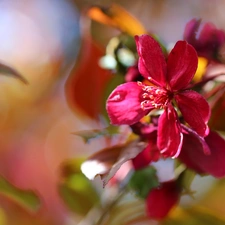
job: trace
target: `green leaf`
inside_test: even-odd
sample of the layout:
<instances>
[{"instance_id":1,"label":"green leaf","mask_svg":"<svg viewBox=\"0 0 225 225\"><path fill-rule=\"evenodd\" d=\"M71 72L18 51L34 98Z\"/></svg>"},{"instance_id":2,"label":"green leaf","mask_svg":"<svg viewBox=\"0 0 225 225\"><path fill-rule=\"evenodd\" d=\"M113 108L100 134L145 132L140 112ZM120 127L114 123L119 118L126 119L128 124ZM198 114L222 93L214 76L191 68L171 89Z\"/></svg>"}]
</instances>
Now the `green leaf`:
<instances>
[{"instance_id":1,"label":"green leaf","mask_svg":"<svg viewBox=\"0 0 225 225\"><path fill-rule=\"evenodd\" d=\"M100 129L86 130L74 132L71 134L74 134L83 138L84 142L87 143L92 139L101 137L102 136L111 136L115 134L118 134L118 127L114 126L109 126L103 129Z\"/></svg>"},{"instance_id":2,"label":"green leaf","mask_svg":"<svg viewBox=\"0 0 225 225\"><path fill-rule=\"evenodd\" d=\"M0 74L7 75L7 76L11 76L18 79L24 83L24 84L28 84L27 80L20 74L14 69L11 67L1 62L0 63Z\"/></svg>"},{"instance_id":3,"label":"green leaf","mask_svg":"<svg viewBox=\"0 0 225 225\"><path fill-rule=\"evenodd\" d=\"M97 203L99 202L99 197L96 191L93 187L90 181L81 173L77 173L70 176L62 182L59 186L59 192L61 196L69 208L73 211L77 213L82 215L86 215L89 210Z\"/></svg>"},{"instance_id":4,"label":"green leaf","mask_svg":"<svg viewBox=\"0 0 225 225\"><path fill-rule=\"evenodd\" d=\"M28 190L23 190L16 187L11 184L6 180L2 177L0 177L0 194L5 196L9 198L17 203L21 206L25 208L26 210L33 211L33 212L38 210L40 206L40 201L36 194L32 191Z\"/></svg>"},{"instance_id":5,"label":"green leaf","mask_svg":"<svg viewBox=\"0 0 225 225\"><path fill-rule=\"evenodd\" d=\"M63 162L60 169L61 172L61 176L65 179L66 179L70 176L77 173L81 173L81 168L80 170L81 165L84 161L86 159L80 158L72 158L74 159L69 159Z\"/></svg>"},{"instance_id":6,"label":"green leaf","mask_svg":"<svg viewBox=\"0 0 225 225\"><path fill-rule=\"evenodd\" d=\"M84 215L99 201L99 197L91 182L86 178L84 174L82 174L80 167L84 160L84 159L80 158L76 158L74 159L67 160L62 164L61 169L62 182L59 185L59 192L64 201L69 208L73 211L82 215Z\"/></svg>"},{"instance_id":7,"label":"green leaf","mask_svg":"<svg viewBox=\"0 0 225 225\"><path fill-rule=\"evenodd\" d=\"M160 185L159 184L156 174L156 170L152 167L146 167L146 168L139 170L135 171L131 178L129 182L129 187L135 191L137 195L138 196L145 199L149 193L150 190Z\"/></svg>"}]
</instances>

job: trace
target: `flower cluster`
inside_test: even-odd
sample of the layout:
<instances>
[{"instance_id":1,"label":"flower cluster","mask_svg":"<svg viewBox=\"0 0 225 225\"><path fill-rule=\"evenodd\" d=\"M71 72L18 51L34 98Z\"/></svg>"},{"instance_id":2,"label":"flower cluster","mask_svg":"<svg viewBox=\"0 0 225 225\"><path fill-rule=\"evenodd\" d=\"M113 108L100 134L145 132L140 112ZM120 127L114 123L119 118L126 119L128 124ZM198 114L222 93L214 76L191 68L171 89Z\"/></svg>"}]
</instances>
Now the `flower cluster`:
<instances>
[{"instance_id":1,"label":"flower cluster","mask_svg":"<svg viewBox=\"0 0 225 225\"><path fill-rule=\"evenodd\" d=\"M178 41L167 57L163 52L158 42L152 37L146 34L135 37L138 56L138 66L131 67L128 71L128 77L127 82L116 87L108 98L106 107L112 125L120 125L125 124L130 125L134 133L138 134L141 138L148 142L148 146L132 160L135 170L141 169L147 166L152 162L164 158L177 158L189 168L201 174L210 174L216 177L221 177L225 176L225 167L223 162L220 158L224 159L225 155L225 140L215 132L210 130L208 126L208 122L211 114L211 109L206 99L198 92L189 88L194 88L192 81L198 66L198 55L206 57L208 60L212 60L219 48L224 42L224 32L218 30L209 24L205 24L200 34L198 40L195 35L200 25L200 20L192 20L187 24L184 37L185 41ZM159 187L151 190L146 198L147 204L147 212L151 217L159 219L165 217L174 204L178 202L181 192L181 188L176 180L162 183ZM151 123L141 122L142 118L148 115L151 119L157 109L159 111L156 123L150 122ZM140 74L143 78L142 81L134 81ZM136 76L133 75L136 70Z\"/></svg>"},{"instance_id":2,"label":"flower cluster","mask_svg":"<svg viewBox=\"0 0 225 225\"><path fill-rule=\"evenodd\" d=\"M201 20L192 19L186 26L184 33L184 40L177 41L171 51L167 50L154 35L144 34L135 36L134 41L136 48L134 55L138 56L135 62L124 69L124 83L116 86L107 99L106 108L111 124L117 126L128 125L131 133L136 135L135 144L129 144L130 139L130 132L127 136L128 144L110 149L104 150L101 154L115 150L117 159L111 169L103 172L104 176L108 175L106 183L110 180L124 162L131 159L134 170L134 174L147 168L154 168L158 161L175 160L174 172L179 165L183 165L183 170L169 179L165 180L158 178L158 182L153 185L146 184L156 175L150 177L148 182L145 174L142 180L138 178L138 184L131 178L131 185L146 201L147 214L153 219L163 219L178 202L185 188L183 184L184 175L189 171L203 175L211 175L217 178L225 177L225 140L216 130L225 130L225 128L217 123L225 115L223 110L225 86L222 80L214 81L224 73L213 74L208 72L209 66L212 72L216 63L223 65L223 49L225 45L225 32L216 28L213 24L209 23L202 24ZM198 83L193 79L200 67L199 62L199 57L203 57L207 62L206 68L202 69ZM137 142L146 144L133 148ZM214 85L209 88L206 84L210 81ZM145 186L145 193L141 192L142 186ZM97 158L95 154L92 160Z\"/></svg>"}]
</instances>

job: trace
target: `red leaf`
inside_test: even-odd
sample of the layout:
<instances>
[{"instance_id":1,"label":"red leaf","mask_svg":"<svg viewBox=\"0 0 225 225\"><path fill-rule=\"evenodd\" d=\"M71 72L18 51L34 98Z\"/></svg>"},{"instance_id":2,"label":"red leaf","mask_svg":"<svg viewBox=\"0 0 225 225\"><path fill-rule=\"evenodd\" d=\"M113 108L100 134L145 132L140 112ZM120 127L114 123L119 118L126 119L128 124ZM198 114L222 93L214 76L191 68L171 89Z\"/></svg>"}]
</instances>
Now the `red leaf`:
<instances>
[{"instance_id":1,"label":"red leaf","mask_svg":"<svg viewBox=\"0 0 225 225\"><path fill-rule=\"evenodd\" d=\"M101 68L98 64L99 59L104 55L104 51L95 44L91 38L85 38L81 49L81 53L77 68L76 67L67 81L66 86L66 95L69 105L73 110L77 110L77 107L88 116L96 120L101 112L101 107L105 89L106 85L111 78L110 72Z\"/></svg>"},{"instance_id":2,"label":"red leaf","mask_svg":"<svg viewBox=\"0 0 225 225\"><path fill-rule=\"evenodd\" d=\"M117 145L112 147L106 148L98 152L93 155L86 161L82 164L81 169L84 174L90 179L92 179L96 176L100 174L103 181L103 186L105 186L108 182L115 174L123 164L129 160L134 158L135 157L145 148L147 144L138 140L137 140L121 145Z\"/></svg>"}]
</instances>

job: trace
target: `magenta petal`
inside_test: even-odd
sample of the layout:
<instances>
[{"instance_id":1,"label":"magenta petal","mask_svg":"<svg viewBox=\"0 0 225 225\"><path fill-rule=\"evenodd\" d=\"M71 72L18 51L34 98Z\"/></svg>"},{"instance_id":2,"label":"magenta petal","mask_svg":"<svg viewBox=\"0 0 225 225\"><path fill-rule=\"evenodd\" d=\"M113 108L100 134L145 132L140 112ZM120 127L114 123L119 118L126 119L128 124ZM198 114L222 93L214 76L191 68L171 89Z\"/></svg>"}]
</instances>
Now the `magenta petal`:
<instances>
[{"instance_id":1,"label":"magenta petal","mask_svg":"<svg viewBox=\"0 0 225 225\"><path fill-rule=\"evenodd\" d=\"M186 24L184 34L184 40L185 40L192 45L195 46L196 42L196 36L200 26L201 22L201 20L199 19L193 19L191 20Z\"/></svg>"},{"instance_id":2,"label":"magenta petal","mask_svg":"<svg viewBox=\"0 0 225 225\"><path fill-rule=\"evenodd\" d=\"M210 47L215 50L221 45L224 44L225 38L225 34L223 30L221 30L217 29L215 25L211 23L205 23L200 33L199 38L199 42L203 45L201 46L212 45L208 47Z\"/></svg>"},{"instance_id":3,"label":"magenta petal","mask_svg":"<svg viewBox=\"0 0 225 225\"><path fill-rule=\"evenodd\" d=\"M110 95L107 100L106 107L110 120L112 124L117 125L125 124L129 125L133 124L137 122L149 112L149 110L147 111L142 109L141 106L142 96L143 92L141 87L135 82L127 82L129 83L122 84L117 87Z\"/></svg>"},{"instance_id":4,"label":"magenta petal","mask_svg":"<svg viewBox=\"0 0 225 225\"><path fill-rule=\"evenodd\" d=\"M136 46L137 44L137 50L140 57L139 60L139 65L138 63L140 73L147 79L149 79L149 77L155 81L161 86L165 86L166 80L166 62L161 48L157 41L152 38L151 36L147 35L142 35L140 36L135 36Z\"/></svg>"},{"instance_id":5,"label":"magenta petal","mask_svg":"<svg viewBox=\"0 0 225 225\"><path fill-rule=\"evenodd\" d=\"M203 151L201 143L194 136L186 134L184 134L184 140L182 149L179 158L182 162L186 164L188 168L192 169L199 173L208 174L212 175L218 178L224 177L225 175L225 140L216 133L217 132L210 131L209 135L205 138L205 140L211 150L211 154L209 155L205 155Z\"/></svg>"},{"instance_id":6,"label":"magenta petal","mask_svg":"<svg viewBox=\"0 0 225 225\"><path fill-rule=\"evenodd\" d=\"M201 20L198 20L194 19L187 23L185 30L184 37L184 38L188 43L192 44L198 53L199 56L203 56L209 59L219 60L218 59L219 48L224 44L225 40L225 34L223 30L217 29L215 25L211 23L204 23L206 24L201 23Z\"/></svg>"},{"instance_id":7,"label":"magenta petal","mask_svg":"<svg viewBox=\"0 0 225 225\"><path fill-rule=\"evenodd\" d=\"M169 106L159 118L157 145L161 153L166 157L172 157L174 158L178 156L180 152L182 145L183 135L181 132L181 130L176 111L174 109L170 104Z\"/></svg>"},{"instance_id":8,"label":"magenta petal","mask_svg":"<svg viewBox=\"0 0 225 225\"><path fill-rule=\"evenodd\" d=\"M133 132L133 133L138 135L143 139L152 141L154 140L156 144L157 136L157 126L156 126L152 124L153 123L149 124L138 122L139 123L135 123L135 124L130 126ZM151 119L151 122L155 121L154 120L153 116ZM157 119L158 121L158 118Z\"/></svg>"},{"instance_id":9,"label":"magenta petal","mask_svg":"<svg viewBox=\"0 0 225 225\"><path fill-rule=\"evenodd\" d=\"M181 191L179 187L177 185L175 181L170 181L168 182L162 183L160 187L155 189L151 190L146 200L146 204L147 214L150 218L155 219L162 219L166 217L169 212L178 202L180 197L180 193Z\"/></svg>"},{"instance_id":10,"label":"magenta petal","mask_svg":"<svg viewBox=\"0 0 225 225\"><path fill-rule=\"evenodd\" d=\"M143 80L143 78L140 73L138 69L138 63L137 65L131 66L129 67L125 76L125 82L131 82Z\"/></svg>"},{"instance_id":11,"label":"magenta petal","mask_svg":"<svg viewBox=\"0 0 225 225\"><path fill-rule=\"evenodd\" d=\"M181 90L181 89L185 88L189 84L193 77L196 71L198 63L198 59L197 54L194 48L185 41L178 41L175 46L170 53L168 58L167 67L167 79L170 86L173 91Z\"/></svg>"},{"instance_id":12,"label":"magenta petal","mask_svg":"<svg viewBox=\"0 0 225 225\"><path fill-rule=\"evenodd\" d=\"M141 169L147 166L153 161L157 161L159 159L160 155L160 153L158 149L156 144L156 140L154 141L149 141L149 143L147 147L140 153L134 158L132 160L133 165L135 169L136 170Z\"/></svg>"},{"instance_id":13,"label":"magenta petal","mask_svg":"<svg viewBox=\"0 0 225 225\"><path fill-rule=\"evenodd\" d=\"M199 94L196 92L191 90L187 90L175 95L175 99L177 102L179 108L186 122L201 136L206 136L208 133L208 128L207 123L210 117L211 112L210 109L209 105L205 99Z\"/></svg>"},{"instance_id":14,"label":"magenta petal","mask_svg":"<svg viewBox=\"0 0 225 225\"><path fill-rule=\"evenodd\" d=\"M205 155L210 155L211 153L211 151L204 138L205 137L200 136L197 132L192 129L188 127L183 124L181 124L182 131L183 135L184 133L187 134L194 136L201 144L202 145L202 149Z\"/></svg>"}]
</instances>

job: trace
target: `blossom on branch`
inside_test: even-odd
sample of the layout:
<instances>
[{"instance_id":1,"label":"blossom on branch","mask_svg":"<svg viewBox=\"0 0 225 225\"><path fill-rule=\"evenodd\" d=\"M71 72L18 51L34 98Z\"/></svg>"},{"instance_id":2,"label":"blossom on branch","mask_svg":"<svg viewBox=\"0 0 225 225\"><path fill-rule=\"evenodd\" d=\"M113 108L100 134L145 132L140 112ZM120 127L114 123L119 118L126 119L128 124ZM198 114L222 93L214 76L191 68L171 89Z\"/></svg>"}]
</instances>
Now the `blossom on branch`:
<instances>
[{"instance_id":1,"label":"blossom on branch","mask_svg":"<svg viewBox=\"0 0 225 225\"><path fill-rule=\"evenodd\" d=\"M223 57L224 59L224 54L220 54L225 50L222 50L222 47L224 47L225 41L225 33L223 30L217 29L215 25L211 23L202 23L201 19L193 19L187 23L185 28L184 35L184 40L185 40L193 46L196 50L199 56L202 56L210 60L221 61Z\"/></svg>"},{"instance_id":2,"label":"blossom on branch","mask_svg":"<svg viewBox=\"0 0 225 225\"><path fill-rule=\"evenodd\" d=\"M146 207L147 215L151 218L161 220L159 219L164 219L173 207L178 203L180 198L181 190L177 184L176 181L170 181L162 183L159 187L152 189L147 197L146 202Z\"/></svg>"},{"instance_id":3,"label":"blossom on branch","mask_svg":"<svg viewBox=\"0 0 225 225\"><path fill-rule=\"evenodd\" d=\"M182 147L183 139L181 124L178 117L177 106L188 124L201 138L207 136L208 132L208 128L207 123L210 116L210 108L206 100L199 94L192 90L186 90L196 71L198 62L197 54L194 48L185 41L178 41L170 53L167 60L165 58L158 42L148 35L141 36L135 36L136 43L139 56L138 68L143 77L151 83L150 85L140 82L129 82L118 86L110 95L108 99L106 108L112 124L117 125L127 124L132 125L136 123L143 117L154 109L163 110L163 112L159 118L158 124L157 145L161 153L166 157L177 157Z\"/></svg>"}]
</instances>

